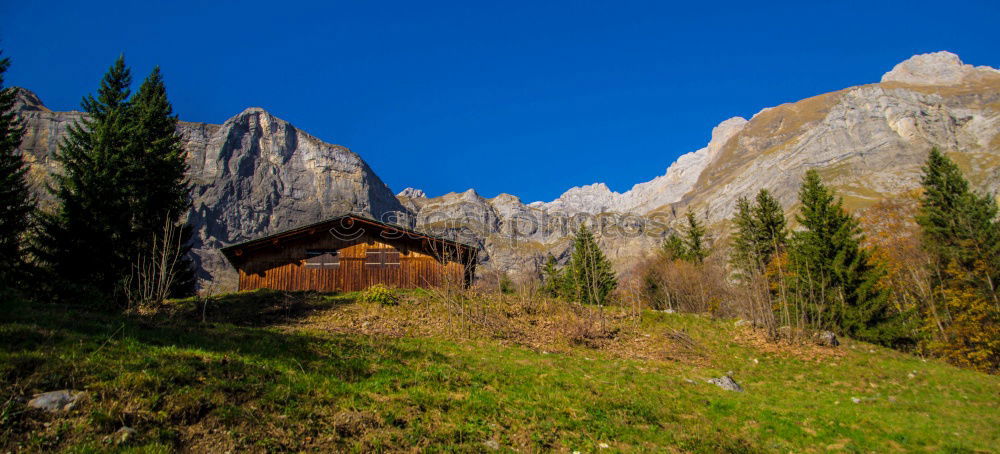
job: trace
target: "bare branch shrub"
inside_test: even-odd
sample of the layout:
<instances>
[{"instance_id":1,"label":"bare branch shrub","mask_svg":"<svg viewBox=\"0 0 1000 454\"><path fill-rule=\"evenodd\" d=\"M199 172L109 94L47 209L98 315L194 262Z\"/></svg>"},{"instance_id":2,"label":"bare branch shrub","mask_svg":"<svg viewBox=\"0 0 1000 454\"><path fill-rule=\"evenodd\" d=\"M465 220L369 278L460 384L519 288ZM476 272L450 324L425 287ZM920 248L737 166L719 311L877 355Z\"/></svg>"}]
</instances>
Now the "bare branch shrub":
<instances>
[{"instance_id":1,"label":"bare branch shrub","mask_svg":"<svg viewBox=\"0 0 1000 454\"><path fill-rule=\"evenodd\" d=\"M639 262L630 273L630 278L641 291L642 297L647 307L656 310L668 310L695 313L708 313L718 316L735 316L742 315L740 308L734 302L738 294L728 280L728 271L720 254L712 254L701 264L668 258L660 253Z\"/></svg>"},{"instance_id":2,"label":"bare branch shrub","mask_svg":"<svg viewBox=\"0 0 1000 454\"><path fill-rule=\"evenodd\" d=\"M431 254L439 263L446 264L450 262L462 264L461 277L455 273L445 273L438 285L432 282L426 282L427 289L434 299L448 309L451 327L467 335L471 335L474 329L482 329L499 338L509 338L512 332L501 312L502 304L494 304L493 299L483 297L490 292L483 289L493 287L500 296L505 297L499 290L506 274L494 273L481 280L474 288L467 284L467 280L474 276L476 268L475 253L461 247L442 242L432 242L429 249Z\"/></svg>"},{"instance_id":3,"label":"bare branch shrub","mask_svg":"<svg viewBox=\"0 0 1000 454\"><path fill-rule=\"evenodd\" d=\"M176 276L180 270L184 248L182 242L182 229L170 221L171 217L167 216L162 231L151 239L147 251L138 253L133 264L131 274L125 278L123 288L129 310L133 310L160 305L167 299L174 285Z\"/></svg>"}]
</instances>

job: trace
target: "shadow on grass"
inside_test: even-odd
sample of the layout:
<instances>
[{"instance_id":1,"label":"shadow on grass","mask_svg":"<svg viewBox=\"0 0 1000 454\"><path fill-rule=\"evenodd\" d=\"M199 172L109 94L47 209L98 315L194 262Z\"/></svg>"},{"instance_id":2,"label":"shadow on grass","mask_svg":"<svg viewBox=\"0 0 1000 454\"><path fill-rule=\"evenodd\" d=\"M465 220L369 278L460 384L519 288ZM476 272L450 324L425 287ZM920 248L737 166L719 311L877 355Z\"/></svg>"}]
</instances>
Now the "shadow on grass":
<instances>
[{"instance_id":1,"label":"shadow on grass","mask_svg":"<svg viewBox=\"0 0 1000 454\"><path fill-rule=\"evenodd\" d=\"M228 323L244 326L266 326L291 322L304 317L315 311L352 303L354 299L351 295L335 294L326 294L314 292L287 292L265 289L251 291L232 293L202 298L190 298L170 301L153 314L145 316L151 323L161 323L165 320L179 320L219 323Z\"/></svg>"},{"instance_id":2,"label":"shadow on grass","mask_svg":"<svg viewBox=\"0 0 1000 454\"><path fill-rule=\"evenodd\" d=\"M59 352L76 360L100 357L128 370L147 370L169 366L162 361L192 362L194 369L199 369L197 362L205 363L202 353L232 362L238 356L244 361L268 363L268 369L297 369L303 373L323 371L325 376L351 382L371 376L374 362L401 364L416 359L447 360L443 355L399 347L396 343L377 338L278 330L270 327L305 315L318 308L347 304L351 300L312 294L294 295L294 301L276 300L275 296L286 296L274 291L264 295L253 293L229 295L209 304L209 308L232 307L224 322L203 322L191 320L191 311L185 312L182 306L167 318L163 314L127 317L69 306L20 304L0 326L0 352L18 366L0 368L0 377L8 384L35 374L49 352ZM57 379L53 386L72 386L70 376L66 376L66 383ZM76 372L81 368L76 364L72 367ZM55 372L54 377L65 375Z\"/></svg>"},{"instance_id":3,"label":"shadow on grass","mask_svg":"<svg viewBox=\"0 0 1000 454\"><path fill-rule=\"evenodd\" d=\"M348 301L325 297L310 298L302 307L294 305L278 312L260 295L240 295L222 300L228 303L247 301L235 320L241 323L201 323L180 315L168 318L124 316L77 307L46 304L10 303L0 325L0 452L11 450L55 451L96 441L125 425L141 430L145 441L178 449L194 445L209 432L222 439L229 429L237 428L250 443L274 438L267 424L259 425L262 415L272 424L300 434L310 431L311 418L327 421L340 411L339 400L352 395L355 384L364 387L404 370L411 361L450 362L444 355L403 346L388 339L320 333L288 332L266 325L290 320L318 305L340 305ZM52 423L62 417L25 409L23 402L34 393L60 389L86 390L89 396L69 434ZM296 439L283 439L283 450L303 450ZM300 415L292 419L281 419L276 415ZM254 319L265 326L249 326Z\"/></svg>"}]
</instances>

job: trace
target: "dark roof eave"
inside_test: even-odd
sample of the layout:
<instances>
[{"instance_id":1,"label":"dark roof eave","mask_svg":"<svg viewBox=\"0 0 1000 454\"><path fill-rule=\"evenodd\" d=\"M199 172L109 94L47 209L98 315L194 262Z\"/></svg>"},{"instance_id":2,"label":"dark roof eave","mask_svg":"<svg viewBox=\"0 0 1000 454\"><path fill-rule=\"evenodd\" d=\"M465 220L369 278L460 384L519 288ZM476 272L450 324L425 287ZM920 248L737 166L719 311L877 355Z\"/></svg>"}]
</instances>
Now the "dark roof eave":
<instances>
[{"instance_id":1,"label":"dark roof eave","mask_svg":"<svg viewBox=\"0 0 1000 454\"><path fill-rule=\"evenodd\" d=\"M400 226L379 221L362 215L354 214L347 214L333 217L325 220L312 223L268 235L258 238L234 244L220 248L220 250L231 263L235 261L231 254L237 250L257 246L282 237L292 237L320 226L326 224L347 218L353 218L360 221L369 223L381 228L398 230L405 233L465 248L473 253L473 256L478 256L478 250L471 245L448 239L418 232L411 229Z\"/></svg>"}]
</instances>

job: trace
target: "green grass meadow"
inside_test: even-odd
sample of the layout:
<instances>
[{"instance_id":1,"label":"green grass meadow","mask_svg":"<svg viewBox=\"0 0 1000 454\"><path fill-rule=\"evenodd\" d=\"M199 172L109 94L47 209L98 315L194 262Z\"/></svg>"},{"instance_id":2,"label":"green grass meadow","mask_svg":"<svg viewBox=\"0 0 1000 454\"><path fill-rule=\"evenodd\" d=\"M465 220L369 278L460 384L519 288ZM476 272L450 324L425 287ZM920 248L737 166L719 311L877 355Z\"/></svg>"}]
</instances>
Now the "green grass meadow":
<instances>
[{"instance_id":1,"label":"green grass meadow","mask_svg":"<svg viewBox=\"0 0 1000 454\"><path fill-rule=\"evenodd\" d=\"M262 314L236 294L224 302L235 306L227 323L188 317L157 318L125 317L66 307L11 302L0 326L0 446L1 452L275 452L294 451L399 452L511 452L995 452L1000 443L1000 378L848 340L839 355L811 359L736 342L734 322L687 314L643 313L641 330L682 329L705 349L706 364L621 358L584 347L554 354L483 337L388 337L294 327L295 319L309 314L289 311ZM58 415L27 409L23 400L35 393L60 389L83 390L88 395L77 409ZM354 303L350 296L317 299L307 312L336 311ZM746 392L728 392L704 381L730 371ZM126 443L116 443L113 434L126 425L138 434ZM221 305L212 314L227 313Z\"/></svg>"}]
</instances>

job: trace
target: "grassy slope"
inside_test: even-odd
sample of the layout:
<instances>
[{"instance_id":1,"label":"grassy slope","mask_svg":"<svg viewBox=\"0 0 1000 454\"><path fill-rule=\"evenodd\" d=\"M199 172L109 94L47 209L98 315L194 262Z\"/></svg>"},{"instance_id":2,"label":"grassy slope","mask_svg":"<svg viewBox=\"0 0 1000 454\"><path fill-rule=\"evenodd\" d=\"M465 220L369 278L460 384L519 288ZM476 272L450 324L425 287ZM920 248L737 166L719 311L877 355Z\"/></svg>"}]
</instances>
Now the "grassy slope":
<instances>
[{"instance_id":1,"label":"grassy slope","mask_svg":"<svg viewBox=\"0 0 1000 454\"><path fill-rule=\"evenodd\" d=\"M228 312L229 324L176 320L167 324L81 312L57 307L16 307L0 327L0 451L93 451L114 448L108 437L124 424L139 430L139 437L122 450L154 451L299 450L439 450L480 451L493 444L523 450L596 450L604 443L612 450L737 451L985 451L1000 445L1000 378L849 341L839 354L812 360L734 340L738 333L732 322L687 315L644 313L640 330L684 329L706 352L706 362L630 359L583 347L555 354L483 338L460 341L448 336L390 337L327 331L288 325L310 314L272 309L261 314L254 299L264 296L238 296L228 303L253 310ZM87 390L89 401L68 415L53 416L26 411L18 397L63 388ZM731 370L747 392L726 392L702 380ZM326 315L358 305L343 297L311 301L312 308Z\"/></svg>"}]
</instances>

